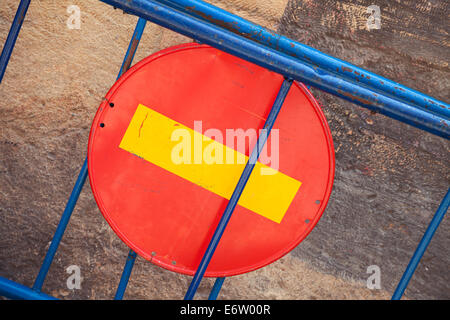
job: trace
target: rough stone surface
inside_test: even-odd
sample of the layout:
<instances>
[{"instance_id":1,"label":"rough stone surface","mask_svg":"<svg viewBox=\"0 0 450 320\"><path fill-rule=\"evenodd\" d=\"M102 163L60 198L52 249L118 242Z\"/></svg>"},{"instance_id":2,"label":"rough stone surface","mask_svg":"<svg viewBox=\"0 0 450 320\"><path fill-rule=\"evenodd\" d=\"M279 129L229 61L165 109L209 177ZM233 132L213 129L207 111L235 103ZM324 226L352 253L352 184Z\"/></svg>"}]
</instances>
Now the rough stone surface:
<instances>
[{"instance_id":1,"label":"rough stone surface","mask_svg":"<svg viewBox=\"0 0 450 320\"><path fill-rule=\"evenodd\" d=\"M94 0L33 0L3 82L0 86L0 275L28 286L32 285L85 156L90 125L100 101L114 82L137 19ZM337 165L334 191L324 216L310 236L293 252L271 265L251 273L227 279L220 297L226 299L384 299L389 298L416 245L449 185L449 144L444 140L396 122L315 90L330 123L335 143ZM382 11L382 30L364 31L367 15L365 9L371 1L364 1L228 0L217 5L328 53L352 62L443 100L449 101L448 64L448 25L443 25L449 12L445 1L378 1ZM62 299L111 299L114 295L128 251L101 216L87 182L44 285L44 291ZM449 298L449 220L444 219L405 295L409 298ZM191 278L167 271L138 258L125 297L129 299L181 299ZM137 61L165 47L191 40L149 23L135 59ZM17 1L3 0L0 9L0 44L5 40L17 6ZM369 265L379 265L382 273L382 290L366 289L366 270ZM71 265L80 265L83 279L81 290L68 290L66 268ZM66 26L67 6L77 4L82 10L81 30L69 30ZM205 299L213 283L213 279L204 279L196 298Z\"/></svg>"}]
</instances>

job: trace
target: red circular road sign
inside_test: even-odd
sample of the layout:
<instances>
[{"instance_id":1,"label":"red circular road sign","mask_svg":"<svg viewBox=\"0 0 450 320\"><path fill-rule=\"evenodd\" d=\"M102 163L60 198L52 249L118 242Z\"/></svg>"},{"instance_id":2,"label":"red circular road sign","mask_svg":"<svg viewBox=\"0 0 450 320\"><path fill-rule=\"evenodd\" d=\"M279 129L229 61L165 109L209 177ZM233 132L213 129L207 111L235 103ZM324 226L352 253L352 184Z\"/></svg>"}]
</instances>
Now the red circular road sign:
<instances>
[{"instance_id":1,"label":"red circular road sign","mask_svg":"<svg viewBox=\"0 0 450 320\"><path fill-rule=\"evenodd\" d=\"M256 140L255 135L262 128L283 81L282 76L208 46L195 44L183 44L155 53L135 65L116 82L100 105L91 129L88 150L89 177L94 196L102 214L119 237L132 249L146 259L169 270L190 275L194 274L206 249ZM325 118L317 102L303 84L293 83L269 137L264 159L260 158L234 212L205 274L208 277L224 277L248 272L264 266L280 258L298 245L314 227L323 213L331 192L334 175L334 153L331 135Z\"/></svg>"}]
</instances>

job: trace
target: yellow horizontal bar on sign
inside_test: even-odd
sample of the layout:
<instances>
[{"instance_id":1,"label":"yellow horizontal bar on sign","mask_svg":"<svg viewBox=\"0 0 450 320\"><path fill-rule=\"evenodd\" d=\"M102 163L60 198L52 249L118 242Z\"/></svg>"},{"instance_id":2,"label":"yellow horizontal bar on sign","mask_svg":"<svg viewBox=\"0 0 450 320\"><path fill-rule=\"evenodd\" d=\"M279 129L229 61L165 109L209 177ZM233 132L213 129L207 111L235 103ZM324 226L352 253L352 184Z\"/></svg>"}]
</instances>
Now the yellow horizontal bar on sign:
<instances>
[{"instance_id":1,"label":"yellow horizontal bar on sign","mask_svg":"<svg viewBox=\"0 0 450 320\"><path fill-rule=\"evenodd\" d=\"M124 135L119 147L148 161L176 175L229 200L248 161L248 157L227 146L212 139L145 106L140 104L137 109ZM281 222L300 186L301 182L280 172L276 171L261 163L257 162L238 203L240 205L277 223ZM202 160L202 155L215 154L214 152L222 153L224 161L211 161L206 158ZM275 171L269 175L260 173L262 168ZM245 157L245 161L237 162L238 156ZM225 157L230 160L232 156L235 161L225 161Z\"/></svg>"}]
</instances>

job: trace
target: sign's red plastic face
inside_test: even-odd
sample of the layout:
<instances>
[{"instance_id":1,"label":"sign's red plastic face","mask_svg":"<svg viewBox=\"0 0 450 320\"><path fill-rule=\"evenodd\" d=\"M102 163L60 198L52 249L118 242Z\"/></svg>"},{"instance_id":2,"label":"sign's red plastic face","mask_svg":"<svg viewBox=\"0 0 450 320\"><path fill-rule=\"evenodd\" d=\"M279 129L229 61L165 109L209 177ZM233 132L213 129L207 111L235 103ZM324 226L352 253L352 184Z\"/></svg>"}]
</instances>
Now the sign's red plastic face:
<instances>
[{"instance_id":1,"label":"sign's red plastic face","mask_svg":"<svg viewBox=\"0 0 450 320\"><path fill-rule=\"evenodd\" d=\"M282 76L205 45L187 44L167 49L147 57L123 75L111 89L100 106L92 125L88 151L89 176L93 193L102 214L119 237L132 249L146 259L169 270L190 275L194 274L238 180L283 81ZM331 134L322 111L306 87L294 82L279 114L262 155L259 159L206 272L206 277L224 277L248 272L264 266L278 259L298 245L314 227L322 215L330 196L334 174L334 155Z\"/></svg>"}]
</instances>

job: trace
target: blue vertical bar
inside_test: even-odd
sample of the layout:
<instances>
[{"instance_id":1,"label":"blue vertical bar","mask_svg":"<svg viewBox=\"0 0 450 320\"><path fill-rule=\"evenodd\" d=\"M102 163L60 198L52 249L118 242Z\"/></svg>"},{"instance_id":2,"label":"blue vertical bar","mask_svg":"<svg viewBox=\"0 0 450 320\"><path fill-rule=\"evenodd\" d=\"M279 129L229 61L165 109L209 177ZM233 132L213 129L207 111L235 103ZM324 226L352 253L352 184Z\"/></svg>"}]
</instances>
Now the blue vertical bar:
<instances>
[{"instance_id":1,"label":"blue vertical bar","mask_svg":"<svg viewBox=\"0 0 450 320\"><path fill-rule=\"evenodd\" d=\"M208 298L208 300L216 300L224 283L225 277L220 277L222 278L217 278L212 289Z\"/></svg>"},{"instance_id":2,"label":"blue vertical bar","mask_svg":"<svg viewBox=\"0 0 450 320\"><path fill-rule=\"evenodd\" d=\"M139 18L136 26L126 54L117 78L118 79L130 68L136 52L144 31L147 22L145 19ZM115 296L114 300L122 300L134 265L137 254L134 251L130 250L121 277Z\"/></svg>"},{"instance_id":3,"label":"blue vertical bar","mask_svg":"<svg viewBox=\"0 0 450 320\"><path fill-rule=\"evenodd\" d=\"M124 269L117 289L116 294L114 299L117 300L122 300L132 271L135 261L137 254L132 250L130 250L128 255Z\"/></svg>"},{"instance_id":4,"label":"blue vertical bar","mask_svg":"<svg viewBox=\"0 0 450 320\"><path fill-rule=\"evenodd\" d=\"M122 64L121 68L119 72L118 78L131 67L131 63L133 60L138 47L140 41L147 22L145 19L139 18L139 19L136 26L131 40L124 60Z\"/></svg>"},{"instance_id":5,"label":"blue vertical bar","mask_svg":"<svg viewBox=\"0 0 450 320\"><path fill-rule=\"evenodd\" d=\"M207 249L203 257L186 294L184 300L192 300L207 268L231 216L236 206L255 165L264 146L279 112L292 84L292 80L285 79L282 84L275 101L263 128L263 132L258 139L256 146L253 150L241 176L215 231Z\"/></svg>"},{"instance_id":6,"label":"blue vertical bar","mask_svg":"<svg viewBox=\"0 0 450 320\"><path fill-rule=\"evenodd\" d=\"M40 293L44 281L59 245L77 201L86 180L88 171L87 166L87 158L83 165L69 199L60 221L56 230L53 238L49 248L44 259L44 261L41 267L32 289Z\"/></svg>"},{"instance_id":7,"label":"blue vertical bar","mask_svg":"<svg viewBox=\"0 0 450 320\"><path fill-rule=\"evenodd\" d=\"M78 199L87 177L88 171L88 159L86 158L83 165L69 199L51 243L32 289L38 292L41 291L44 281L55 255L70 218ZM139 18L138 22L123 63L119 73L118 78L130 67L132 59L129 58L134 56L136 51L144 29L146 24L144 19Z\"/></svg>"},{"instance_id":8,"label":"blue vertical bar","mask_svg":"<svg viewBox=\"0 0 450 320\"><path fill-rule=\"evenodd\" d=\"M407 267L392 297L392 300L400 300L406 288L418 265L432 238L435 232L442 220L449 207L450 203L450 187L446 195L442 201L438 209L428 227L416 250Z\"/></svg>"},{"instance_id":9,"label":"blue vertical bar","mask_svg":"<svg viewBox=\"0 0 450 320\"><path fill-rule=\"evenodd\" d=\"M18 36L24 20L31 0L22 0L20 3L18 8L7 38L2 51L0 58L0 83L1 83L9 61L11 55L15 45Z\"/></svg>"}]
</instances>

